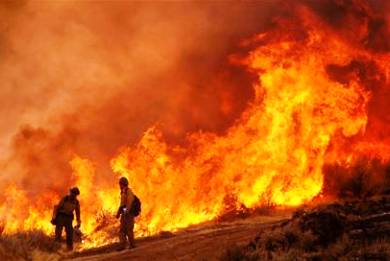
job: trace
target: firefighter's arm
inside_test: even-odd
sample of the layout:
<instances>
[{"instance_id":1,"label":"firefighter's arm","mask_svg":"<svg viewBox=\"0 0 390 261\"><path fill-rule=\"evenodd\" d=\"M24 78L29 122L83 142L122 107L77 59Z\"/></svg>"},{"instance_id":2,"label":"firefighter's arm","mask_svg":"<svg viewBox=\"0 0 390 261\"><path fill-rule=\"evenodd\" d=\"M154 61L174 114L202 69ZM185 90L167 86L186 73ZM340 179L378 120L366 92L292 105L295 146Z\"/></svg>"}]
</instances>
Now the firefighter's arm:
<instances>
[{"instance_id":1,"label":"firefighter's arm","mask_svg":"<svg viewBox=\"0 0 390 261\"><path fill-rule=\"evenodd\" d=\"M80 210L80 204L78 203L75 210L76 214L77 226L80 226L81 225Z\"/></svg>"},{"instance_id":2,"label":"firefighter's arm","mask_svg":"<svg viewBox=\"0 0 390 261\"><path fill-rule=\"evenodd\" d=\"M118 209L116 216L116 218L119 218L121 213L122 208L121 205Z\"/></svg>"},{"instance_id":3,"label":"firefighter's arm","mask_svg":"<svg viewBox=\"0 0 390 261\"><path fill-rule=\"evenodd\" d=\"M119 218L124 208L123 204L122 206L122 201L120 205L118 208L118 210L116 216L117 220Z\"/></svg>"},{"instance_id":4,"label":"firefighter's arm","mask_svg":"<svg viewBox=\"0 0 390 261\"><path fill-rule=\"evenodd\" d=\"M56 217L58 213L58 210L61 209L59 208L63 206L64 202L64 198L62 198L57 205L55 205L53 213L53 217Z\"/></svg>"},{"instance_id":5,"label":"firefighter's arm","mask_svg":"<svg viewBox=\"0 0 390 261\"><path fill-rule=\"evenodd\" d=\"M56 223L56 219L58 212L59 208L63 205L64 199L65 198L62 198L57 205L54 206L52 217L51 222L54 226Z\"/></svg>"}]
</instances>

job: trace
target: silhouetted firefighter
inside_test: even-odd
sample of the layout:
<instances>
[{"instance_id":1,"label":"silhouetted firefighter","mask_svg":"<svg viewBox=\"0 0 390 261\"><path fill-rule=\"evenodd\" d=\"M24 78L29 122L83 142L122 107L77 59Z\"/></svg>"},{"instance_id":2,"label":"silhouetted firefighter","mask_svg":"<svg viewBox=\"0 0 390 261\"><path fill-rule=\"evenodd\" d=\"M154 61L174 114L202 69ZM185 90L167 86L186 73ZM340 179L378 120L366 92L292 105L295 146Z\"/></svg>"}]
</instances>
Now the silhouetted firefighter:
<instances>
[{"instance_id":1,"label":"silhouetted firefighter","mask_svg":"<svg viewBox=\"0 0 390 261\"><path fill-rule=\"evenodd\" d=\"M128 187L129 183L125 177L121 177L119 180L120 191L121 199L119 208L116 217L120 219L120 226L119 237L121 245L119 249L120 250L126 249L127 243L129 248L135 248L134 239L134 231L133 233L134 225L134 217L138 216L140 212L141 208L141 203L137 196L135 196L131 189Z\"/></svg>"},{"instance_id":2,"label":"silhouetted firefighter","mask_svg":"<svg viewBox=\"0 0 390 261\"><path fill-rule=\"evenodd\" d=\"M79 189L76 187L70 189L70 193L66 196L61 199L58 205L55 206L51 223L56 226L55 231L55 237L56 241L61 242L62 231L65 226L66 238L66 242L68 250L73 250L73 227L72 223L74 218L74 212L76 213L77 227L78 229L81 225L80 212L80 205L77 197L80 193Z\"/></svg>"}]
</instances>

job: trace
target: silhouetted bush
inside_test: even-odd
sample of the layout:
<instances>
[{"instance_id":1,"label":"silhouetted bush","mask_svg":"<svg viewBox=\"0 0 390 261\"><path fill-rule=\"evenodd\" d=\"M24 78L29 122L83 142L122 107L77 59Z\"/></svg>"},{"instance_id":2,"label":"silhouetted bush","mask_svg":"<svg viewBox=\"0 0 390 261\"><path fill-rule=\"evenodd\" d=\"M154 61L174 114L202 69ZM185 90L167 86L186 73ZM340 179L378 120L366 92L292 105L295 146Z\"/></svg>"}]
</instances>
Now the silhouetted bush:
<instances>
[{"instance_id":1,"label":"silhouetted bush","mask_svg":"<svg viewBox=\"0 0 390 261\"><path fill-rule=\"evenodd\" d=\"M377 158L361 158L352 165L345 164L345 165L340 164L326 165L323 168L324 177L323 194L339 198L349 198L353 197L361 199L376 195L389 194L390 192L389 185L390 187L390 162L384 162Z\"/></svg>"}]
</instances>

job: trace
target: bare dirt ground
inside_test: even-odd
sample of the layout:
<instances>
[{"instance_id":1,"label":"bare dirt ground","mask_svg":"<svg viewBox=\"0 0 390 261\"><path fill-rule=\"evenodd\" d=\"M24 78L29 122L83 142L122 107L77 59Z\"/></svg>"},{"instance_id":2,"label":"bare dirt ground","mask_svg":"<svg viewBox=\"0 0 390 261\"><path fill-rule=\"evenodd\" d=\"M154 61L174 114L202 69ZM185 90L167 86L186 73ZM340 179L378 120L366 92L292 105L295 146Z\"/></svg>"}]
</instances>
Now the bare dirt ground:
<instances>
[{"instance_id":1,"label":"bare dirt ground","mask_svg":"<svg viewBox=\"0 0 390 261\"><path fill-rule=\"evenodd\" d=\"M117 261L122 260L218 260L222 253L231 246L245 244L256 236L261 230L280 223L289 218L291 213L287 210L282 213L274 214L270 216L252 215L244 219L237 220L212 222L188 228L175 233L163 233L157 236L139 239L136 240L137 247L134 249L124 250L119 252L114 249L118 246L112 245L108 245L100 248L87 250L73 255L64 260L76 260L80 261L99 260Z\"/></svg>"}]
</instances>

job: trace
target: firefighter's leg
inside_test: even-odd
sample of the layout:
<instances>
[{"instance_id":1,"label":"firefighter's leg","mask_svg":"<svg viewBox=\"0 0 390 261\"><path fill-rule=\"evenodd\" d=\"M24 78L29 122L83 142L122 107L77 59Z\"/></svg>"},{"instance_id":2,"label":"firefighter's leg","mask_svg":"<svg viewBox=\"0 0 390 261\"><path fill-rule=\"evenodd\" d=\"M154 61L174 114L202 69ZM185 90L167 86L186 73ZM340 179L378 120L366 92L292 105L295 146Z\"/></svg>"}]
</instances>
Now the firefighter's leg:
<instances>
[{"instance_id":1,"label":"firefighter's leg","mask_svg":"<svg viewBox=\"0 0 390 261\"><path fill-rule=\"evenodd\" d=\"M121 214L120 223L119 238L120 240L121 248L124 248L126 246L127 242L127 229L126 225L127 225L126 219L123 214L122 216Z\"/></svg>"},{"instance_id":2,"label":"firefighter's leg","mask_svg":"<svg viewBox=\"0 0 390 261\"><path fill-rule=\"evenodd\" d=\"M128 235L129 246L130 248L134 248L135 247L134 238L134 217L130 216L128 219L128 225L127 229Z\"/></svg>"},{"instance_id":3,"label":"firefighter's leg","mask_svg":"<svg viewBox=\"0 0 390 261\"><path fill-rule=\"evenodd\" d=\"M61 239L63 227L64 225L63 226L63 221L62 216L59 215L57 218L57 221L55 229L55 239L57 242L61 242Z\"/></svg>"},{"instance_id":4,"label":"firefighter's leg","mask_svg":"<svg viewBox=\"0 0 390 261\"><path fill-rule=\"evenodd\" d=\"M70 218L67 219L65 226L66 234L66 238L67 248L70 250L74 249L73 248L73 232L72 219Z\"/></svg>"},{"instance_id":5,"label":"firefighter's leg","mask_svg":"<svg viewBox=\"0 0 390 261\"><path fill-rule=\"evenodd\" d=\"M55 239L57 242L61 242L61 236L63 228L63 226L58 224L57 224L55 228Z\"/></svg>"}]
</instances>

